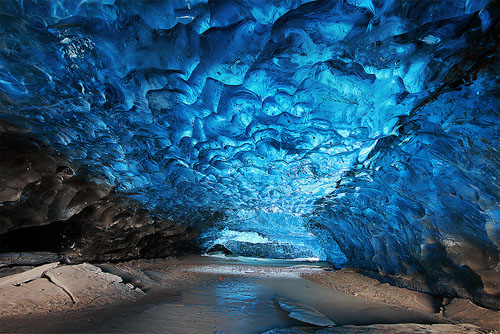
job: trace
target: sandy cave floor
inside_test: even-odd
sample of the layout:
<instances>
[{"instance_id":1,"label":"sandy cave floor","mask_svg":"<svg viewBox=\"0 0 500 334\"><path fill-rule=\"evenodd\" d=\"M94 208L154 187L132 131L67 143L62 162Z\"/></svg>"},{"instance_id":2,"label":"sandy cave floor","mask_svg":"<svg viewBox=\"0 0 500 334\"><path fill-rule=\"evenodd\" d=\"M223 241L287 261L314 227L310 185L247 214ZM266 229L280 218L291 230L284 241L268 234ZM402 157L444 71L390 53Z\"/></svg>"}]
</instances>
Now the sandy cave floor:
<instances>
[{"instance_id":1,"label":"sandy cave floor","mask_svg":"<svg viewBox=\"0 0 500 334\"><path fill-rule=\"evenodd\" d=\"M495 333L500 327L500 312L481 308L463 299L449 299L443 307L443 301L422 293L390 286L364 276L352 269L335 271L321 264L273 260L236 259L190 256L191 257L133 261L117 264L47 265L17 274L0 277L0 333L208 333L212 334L249 333L434 333ZM291 318L275 301L276 296L312 307L336 323L337 327L321 328Z\"/></svg>"}]
</instances>

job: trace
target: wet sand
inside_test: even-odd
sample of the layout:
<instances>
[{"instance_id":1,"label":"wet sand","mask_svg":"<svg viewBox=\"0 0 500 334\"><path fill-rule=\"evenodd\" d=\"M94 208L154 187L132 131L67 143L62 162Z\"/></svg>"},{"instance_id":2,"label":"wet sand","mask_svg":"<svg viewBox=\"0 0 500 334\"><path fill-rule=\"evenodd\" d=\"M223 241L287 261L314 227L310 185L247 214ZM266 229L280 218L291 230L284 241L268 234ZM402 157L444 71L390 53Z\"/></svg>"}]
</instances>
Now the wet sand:
<instances>
[{"instance_id":1,"label":"wet sand","mask_svg":"<svg viewBox=\"0 0 500 334\"><path fill-rule=\"evenodd\" d=\"M130 268L150 275L158 284L149 288L146 295L132 300L109 305L87 306L83 309L73 306L76 311L67 310L47 313L26 309L32 313L0 318L0 333L203 333L219 334L242 333L262 333L273 329L311 326L293 319L275 303L274 298L278 296L314 307L339 325L361 325L411 323L423 324L446 323L451 321L431 311L427 307L435 307L426 298L408 299L413 308L378 298L371 300L365 295L360 296L345 287L347 283L339 280L344 286L331 287L327 282L332 273L328 267L315 264L280 261L235 260L200 257L189 257L181 260L171 259L152 261L142 260L123 265L122 270ZM404 295L407 290L395 288ZM425 300L416 304L410 300ZM353 274L353 281L360 278Z\"/></svg>"}]
</instances>

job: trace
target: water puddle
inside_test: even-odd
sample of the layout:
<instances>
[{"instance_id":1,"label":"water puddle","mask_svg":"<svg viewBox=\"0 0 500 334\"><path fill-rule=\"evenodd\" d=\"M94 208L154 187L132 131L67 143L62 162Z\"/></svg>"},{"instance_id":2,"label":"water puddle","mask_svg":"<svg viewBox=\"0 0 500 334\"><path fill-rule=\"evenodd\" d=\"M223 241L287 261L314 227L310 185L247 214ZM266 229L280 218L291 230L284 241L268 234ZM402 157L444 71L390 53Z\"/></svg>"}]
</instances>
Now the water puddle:
<instances>
[{"instance_id":1,"label":"water puddle","mask_svg":"<svg viewBox=\"0 0 500 334\"><path fill-rule=\"evenodd\" d=\"M57 333L128 333L194 334L199 333L222 334L262 333L270 329L306 325L292 318L274 302L277 295L289 300L309 305L324 314L338 325L349 324L359 325L378 323L402 323L406 322L427 323L433 322L430 318L409 311L367 301L300 278L280 277L261 277L254 275L219 276L214 272L195 284L185 282L178 288L153 292L140 301L133 304L123 305L85 312L58 319L49 323L40 324L38 332ZM273 263L272 266L283 266L283 263ZM246 262L244 270L250 270Z\"/></svg>"}]
</instances>

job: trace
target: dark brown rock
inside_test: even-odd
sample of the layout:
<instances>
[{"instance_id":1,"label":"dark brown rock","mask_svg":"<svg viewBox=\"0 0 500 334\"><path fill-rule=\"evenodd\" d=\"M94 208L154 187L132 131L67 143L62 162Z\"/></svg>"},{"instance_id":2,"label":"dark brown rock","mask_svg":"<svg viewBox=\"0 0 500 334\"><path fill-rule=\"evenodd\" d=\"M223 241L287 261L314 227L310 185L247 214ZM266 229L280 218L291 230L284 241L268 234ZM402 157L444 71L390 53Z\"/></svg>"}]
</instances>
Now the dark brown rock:
<instances>
[{"instance_id":1,"label":"dark brown rock","mask_svg":"<svg viewBox=\"0 0 500 334\"><path fill-rule=\"evenodd\" d=\"M112 187L97 179L92 179L87 175L79 175L63 156L44 144L16 131L3 123L0 133L0 233L0 252L16 252L16 256L6 255L5 265L32 265L50 262L47 257L67 262L124 260L142 257L159 257L196 249L192 240L197 234L195 230L189 229L188 225L163 218L143 209L141 204L111 192ZM51 252L51 255L37 251Z\"/></svg>"}]
</instances>

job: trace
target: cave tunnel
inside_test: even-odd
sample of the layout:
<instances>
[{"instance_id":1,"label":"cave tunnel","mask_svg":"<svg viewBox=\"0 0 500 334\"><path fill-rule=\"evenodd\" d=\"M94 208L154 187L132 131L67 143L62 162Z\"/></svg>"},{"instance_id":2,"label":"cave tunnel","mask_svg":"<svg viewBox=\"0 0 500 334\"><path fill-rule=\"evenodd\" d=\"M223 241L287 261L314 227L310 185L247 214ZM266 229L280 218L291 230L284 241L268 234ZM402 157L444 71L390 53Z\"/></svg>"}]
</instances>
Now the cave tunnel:
<instances>
[{"instance_id":1,"label":"cave tunnel","mask_svg":"<svg viewBox=\"0 0 500 334\"><path fill-rule=\"evenodd\" d=\"M192 254L326 262L335 269L353 268L383 282L449 298L462 297L484 308L500 309L500 13L498 1L266 0L217 1L207 0L127 1L20 0L0 2L0 256L6 268L56 257L66 264L117 262Z\"/></svg>"}]
</instances>

